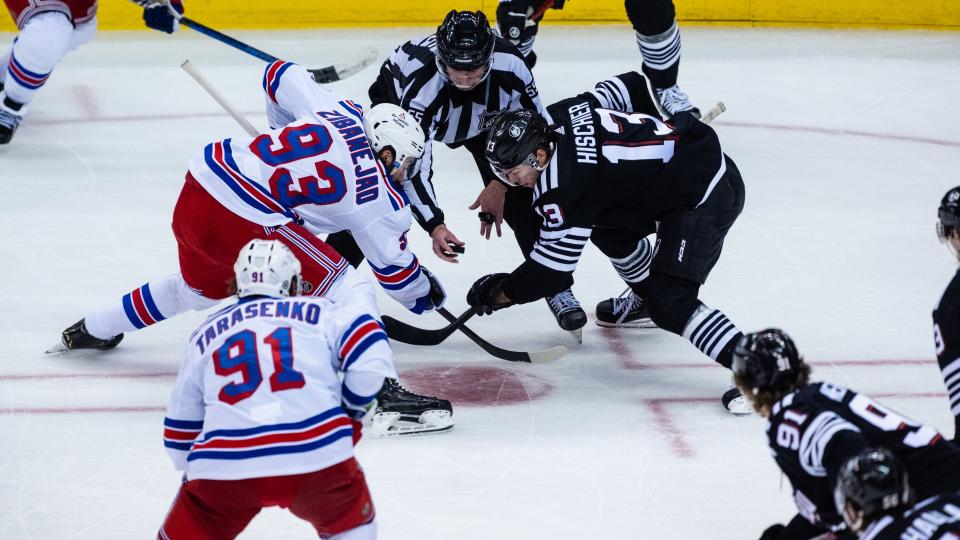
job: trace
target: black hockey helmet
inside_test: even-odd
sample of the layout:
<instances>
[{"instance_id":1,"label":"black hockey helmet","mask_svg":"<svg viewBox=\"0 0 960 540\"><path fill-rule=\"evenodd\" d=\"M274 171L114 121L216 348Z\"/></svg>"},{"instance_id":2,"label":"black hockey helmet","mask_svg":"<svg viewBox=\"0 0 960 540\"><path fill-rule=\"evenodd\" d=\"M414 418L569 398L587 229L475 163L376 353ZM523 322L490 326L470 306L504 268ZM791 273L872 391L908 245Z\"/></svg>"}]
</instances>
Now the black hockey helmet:
<instances>
[{"instance_id":1,"label":"black hockey helmet","mask_svg":"<svg viewBox=\"0 0 960 540\"><path fill-rule=\"evenodd\" d=\"M448 13L436 32L437 50L438 48L437 61L441 74L445 74L445 67L463 71L469 71L485 66L489 67L492 62L495 40L494 35L486 16L482 11L459 11L453 10Z\"/></svg>"},{"instance_id":2,"label":"black hockey helmet","mask_svg":"<svg viewBox=\"0 0 960 540\"><path fill-rule=\"evenodd\" d=\"M912 498L907 472L903 468L896 456L886 449L878 447L866 449L857 455L848 459L840 468L834 490L834 500L838 513L855 533L887 512L910 505Z\"/></svg>"},{"instance_id":3,"label":"black hockey helmet","mask_svg":"<svg viewBox=\"0 0 960 540\"><path fill-rule=\"evenodd\" d=\"M949 235L952 230L960 230L960 186L949 190L942 198L938 211L938 215L937 232L941 242L946 242Z\"/></svg>"},{"instance_id":4,"label":"black hockey helmet","mask_svg":"<svg viewBox=\"0 0 960 540\"><path fill-rule=\"evenodd\" d=\"M732 370L738 383L751 388L754 392L786 390L797 381L803 362L792 339L780 329L770 328L761 331L744 335L738 342L733 350Z\"/></svg>"},{"instance_id":5,"label":"black hockey helmet","mask_svg":"<svg viewBox=\"0 0 960 540\"><path fill-rule=\"evenodd\" d=\"M498 114L488 132L485 150L486 157L492 168L502 180L511 183L506 177L505 171L526 162L538 170L543 170L535 156L536 148L544 149L548 155L552 155L556 137L545 120L538 112L526 109L511 109Z\"/></svg>"}]
</instances>

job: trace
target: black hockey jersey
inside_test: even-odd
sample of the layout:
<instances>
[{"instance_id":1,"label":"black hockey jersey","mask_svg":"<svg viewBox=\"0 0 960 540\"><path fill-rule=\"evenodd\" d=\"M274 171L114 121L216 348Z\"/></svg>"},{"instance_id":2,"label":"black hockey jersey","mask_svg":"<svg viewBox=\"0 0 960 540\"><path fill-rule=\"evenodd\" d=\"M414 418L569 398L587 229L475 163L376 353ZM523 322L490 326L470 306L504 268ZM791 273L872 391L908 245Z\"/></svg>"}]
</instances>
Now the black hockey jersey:
<instances>
[{"instance_id":1,"label":"black hockey jersey","mask_svg":"<svg viewBox=\"0 0 960 540\"><path fill-rule=\"evenodd\" d=\"M960 416L960 271L958 271L945 290L937 307L933 312L933 328L935 349L939 364L949 396L951 409L955 417ZM960 435L960 431L955 436Z\"/></svg>"},{"instance_id":2,"label":"black hockey jersey","mask_svg":"<svg viewBox=\"0 0 960 540\"><path fill-rule=\"evenodd\" d=\"M887 515L875 521L863 531L859 540L960 540L960 493L953 492L936 496L922 501L900 515Z\"/></svg>"},{"instance_id":3,"label":"black hockey jersey","mask_svg":"<svg viewBox=\"0 0 960 540\"><path fill-rule=\"evenodd\" d=\"M504 292L515 302L524 303L557 293L570 285L573 272L594 226L649 232L658 217L671 211L694 209L704 201L726 171L726 160L715 131L688 112L674 114L669 124L660 119L644 87L645 100L634 99L633 112L603 108L594 93L587 93L547 106L547 119L554 127L557 139L555 152L534 189L534 207L543 220L538 241L528 259L504 284Z\"/></svg>"},{"instance_id":4,"label":"black hockey jersey","mask_svg":"<svg viewBox=\"0 0 960 540\"><path fill-rule=\"evenodd\" d=\"M775 461L791 482L798 511L807 520L825 530L844 528L842 518L837 514L833 497L833 488L838 470L844 461L867 447L880 446L887 448L901 460L920 498L960 489L960 449L944 439L935 429L904 417L866 396L826 382L810 384L787 395L773 406L767 425L768 442Z\"/></svg>"}]
</instances>

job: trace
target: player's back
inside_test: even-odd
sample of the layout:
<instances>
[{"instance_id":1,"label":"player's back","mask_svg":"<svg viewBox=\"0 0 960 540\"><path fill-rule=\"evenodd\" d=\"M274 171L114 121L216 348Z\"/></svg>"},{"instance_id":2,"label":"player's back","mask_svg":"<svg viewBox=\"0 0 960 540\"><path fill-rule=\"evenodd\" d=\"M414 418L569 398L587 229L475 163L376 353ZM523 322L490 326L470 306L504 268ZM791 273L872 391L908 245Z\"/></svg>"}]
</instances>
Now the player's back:
<instances>
[{"instance_id":1,"label":"player's back","mask_svg":"<svg viewBox=\"0 0 960 540\"><path fill-rule=\"evenodd\" d=\"M210 317L191 337L180 376L198 386L194 395L189 388L180 392L185 396L181 406L189 410L192 402L202 394L202 425L187 458L190 478L234 478L257 477L314 471L352 457L351 423L341 408L341 384L338 374L335 327L341 308L323 299L308 297L277 298L248 297Z\"/></svg>"},{"instance_id":2,"label":"player's back","mask_svg":"<svg viewBox=\"0 0 960 540\"><path fill-rule=\"evenodd\" d=\"M222 140L207 145L201 154L190 161L190 172L207 191L226 207L243 218L267 226L277 226L302 219L304 226L315 233L329 233L347 229L362 228L388 214L409 212L402 190L391 184L372 150L363 127L361 109L350 102L331 97L315 104L319 107L308 117L299 118L282 127L264 132L256 136Z\"/></svg>"},{"instance_id":3,"label":"player's back","mask_svg":"<svg viewBox=\"0 0 960 540\"><path fill-rule=\"evenodd\" d=\"M843 460L862 448L846 450L840 434L860 433L868 445L886 447L901 459L919 494L923 497L960 488L960 449L944 439L935 429L907 418L863 395L833 384L823 382L807 385L784 397L773 406L767 428L770 447L778 464L790 479L795 490L802 492L802 497L798 496L798 507L802 508L801 499L811 512L827 523L838 522L832 496L832 479Z\"/></svg>"},{"instance_id":4,"label":"player's back","mask_svg":"<svg viewBox=\"0 0 960 540\"><path fill-rule=\"evenodd\" d=\"M860 540L960 540L960 492L950 492L921 501L911 508L899 515L888 515L879 519L866 528L860 536Z\"/></svg>"},{"instance_id":5,"label":"player's back","mask_svg":"<svg viewBox=\"0 0 960 540\"><path fill-rule=\"evenodd\" d=\"M643 221L674 209L692 209L703 199L705 194L719 178L724 166L723 155L715 132L690 114L677 114L668 124L655 115L596 107L596 98L587 93L548 106L548 121L560 127L557 148L561 170L570 171L560 176L589 178L593 189L604 191L604 206L608 208L631 206L631 215L642 216ZM618 216L613 224L623 226L622 216Z\"/></svg>"}]
</instances>

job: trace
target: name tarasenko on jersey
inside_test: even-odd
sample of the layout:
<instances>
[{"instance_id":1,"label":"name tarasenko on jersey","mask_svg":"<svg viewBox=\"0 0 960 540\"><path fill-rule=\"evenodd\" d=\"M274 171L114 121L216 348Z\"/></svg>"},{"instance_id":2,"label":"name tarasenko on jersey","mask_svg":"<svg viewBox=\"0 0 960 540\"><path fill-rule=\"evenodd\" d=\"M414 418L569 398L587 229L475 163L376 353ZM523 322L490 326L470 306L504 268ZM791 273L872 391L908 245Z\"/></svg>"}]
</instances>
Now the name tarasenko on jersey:
<instances>
[{"instance_id":1,"label":"name tarasenko on jersey","mask_svg":"<svg viewBox=\"0 0 960 540\"><path fill-rule=\"evenodd\" d=\"M241 304L232 306L230 311L217 318L210 321L195 333L197 337L195 343L201 355L212 341L239 323L254 318L286 318L315 325L319 322L321 310L320 306L316 303L301 301L282 301L278 300Z\"/></svg>"}]
</instances>

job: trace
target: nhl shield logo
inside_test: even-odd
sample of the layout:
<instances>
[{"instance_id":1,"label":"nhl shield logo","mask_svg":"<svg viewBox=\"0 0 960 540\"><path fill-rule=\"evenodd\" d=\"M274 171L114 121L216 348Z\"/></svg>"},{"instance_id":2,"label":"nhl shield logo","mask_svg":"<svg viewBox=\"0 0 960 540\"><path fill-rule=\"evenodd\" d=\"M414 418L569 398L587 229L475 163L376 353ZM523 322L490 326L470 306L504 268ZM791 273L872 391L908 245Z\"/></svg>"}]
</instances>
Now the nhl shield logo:
<instances>
[{"instance_id":1,"label":"nhl shield logo","mask_svg":"<svg viewBox=\"0 0 960 540\"><path fill-rule=\"evenodd\" d=\"M508 132L510 136L515 139L520 138L523 132L523 128L520 126L515 124L511 125Z\"/></svg>"},{"instance_id":2,"label":"nhl shield logo","mask_svg":"<svg viewBox=\"0 0 960 540\"><path fill-rule=\"evenodd\" d=\"M479 120L478 129L481 131L485 131L489 129L492 125L494 121L499 113L499 111L491 111L485 110L479 114Z\"/></svg>"},{"instance_id":3,"label":"nhl shield logo","mask_svg":"<svg viewBox=\"0 0 960 540\"><path fill-rule=\"evenodd\" d=\"M301 293L305 295L309 295L314 289L314 285L308 281L304 280L301 280Z\"/></svg>"}]
</instances>

